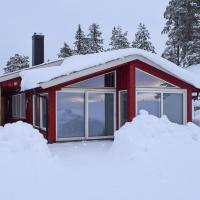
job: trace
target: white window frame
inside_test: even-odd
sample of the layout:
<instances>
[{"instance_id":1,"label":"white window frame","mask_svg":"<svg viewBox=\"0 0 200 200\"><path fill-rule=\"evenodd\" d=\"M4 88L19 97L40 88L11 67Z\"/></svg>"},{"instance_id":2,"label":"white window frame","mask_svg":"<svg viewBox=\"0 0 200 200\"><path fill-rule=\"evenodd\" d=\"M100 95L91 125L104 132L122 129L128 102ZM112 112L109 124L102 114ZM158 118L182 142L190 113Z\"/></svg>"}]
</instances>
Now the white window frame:
<instances>
[{"instance_id":1,"label":"white window frame","mask_svg":"<svg viewBox=\"0 0 200 200\"><path fill-rule=\"evenodd\" d=\"M22 119L26 119L26 94L24 93L19 93L21 94L12 95L12 117L15 118ZM24 104L22 104L22 99L24 96ZM17 113L17 106L19 109L19 113ZM24 109L24 113L23 114L22 109ZM17 97L18 99L18 106L17 103ZM24 107L24 108L22 107L23 105Z\"/></svg>"},{"instance_id":2,"label":"white window frame","mask_svg":"<svg viewBox=\"0 0 200 200\"><path fill-rule=\"evenodd\" d=\"M138 92L151 93L160 93L161 95L161 116L163 116L163 94L165 93L182 94L183 94L183 124L186 124L187 122L187 91L186 89L182 89L172 88L173 89L165 88L136 88L136 101L135 103L136 113L138 116L138 108L137 110L138 104Z\"/></svg>"},{"instance_id":3,"label":"white window frame","mask_svg":"<svg viewBox=\"0 0 200 200\"><path fill-rule=\"evenodd\" d=\"M58 91L56 91L56 141L69 141L82 140L86 140L105 139L113 139L114 137L114 132L113 135L111 136L105 136L89 137L88 128L88 94L91 93L100 93L104 94L107 93L111 93L113 94L114 102L113 107L114 105L113 121L114 131L115 133L116 129L116 90L114 89L89 89L63 88L62 90ZM85 133L84 137L78 137L60 138L58 136L58 131L57 116L57 112L58 104L57 106L58 93L62 93L60 92L73 93L82 93L85 95L84 98L84 106L85 110L84 111L85 129Z\"/></svg>"},{"instance_id":4,"label":"white window frame","mask_svg":"<svg viewBox=\"0 0 200 200\"><path fill-rule=\"evenodd\" d=\"M40 128L45 131L47 130L47 127L43 127L43 109L42 105L43 107L42 100L45 98L43 97L39 97L40 99ZM44 94L40 94L40 96L47 96L48 99L48 93L42 93ZM48 116L47 117L48 119Z\"/></svg>"},{"instance_id":5,"label":"white window frame","mask_svg":"<svg viewBox=\"0 0 200 200\"><path fill-rule=\"evenodd\" d=\"M118 121L119 119L118 124L118 128L122 127L121 124L121 105L120 107L121 103L121 93L126 92L127 94L128 95L128 91L126 90L120 90L118 93ZM128 106L127 104L127 108L128 110ZM127 97L128 100L128 96Z\"/></svg>"}]
</instances>

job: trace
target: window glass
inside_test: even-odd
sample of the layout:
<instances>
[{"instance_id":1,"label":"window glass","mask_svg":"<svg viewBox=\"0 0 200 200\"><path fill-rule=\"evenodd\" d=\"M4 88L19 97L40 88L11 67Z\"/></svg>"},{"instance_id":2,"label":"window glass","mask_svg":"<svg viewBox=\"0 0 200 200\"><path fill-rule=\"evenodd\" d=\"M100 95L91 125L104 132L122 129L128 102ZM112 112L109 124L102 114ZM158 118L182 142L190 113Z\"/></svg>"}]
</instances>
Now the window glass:
<instances>
[{"instance_id":1,"label":"window glass","mask_svg":"<svg viewBox=\"0 0 200 200\"><path fill-rule=\"evenodd\" d=\"M41 126L40 124L41 128L46 129L47 127L47 116L48 118L47 113L47 105L48 101L47 103L48 99L48 95L46 93L44 96L43 94L40 98L41 104L40 103L41 107Z\"/></svg>"},{"instance_id":2,"label":"window glass","mask_svg":"<svg viewBox=\"0 0 200 200\"><path fill-rule=\"evenodd\" d=\"M13 95L12 98L12 117L19 118L25 118L26 116L26 101L25 94L23 93L21 94Z\"/></svg>"},{"instance_id":3,"label":"window glass","mask_svg":"<svg viewBox=\"0 0 200 200\"><path fill-rule=\"evenodd\" d=\"M138 69L136 69L136 87L140 87L149 88L147 87L156 88L172 88L176 86L173 86L173 85L151 75Z\"/></svg>"},{"instance_id":4,"label":"window glass","mask_svg":"<svg viewBox=\"0 0 200 200\"><path fill-rule=\"evenodd\" d=\"M159 117L161 116L161 94L159 93L142 92L138 92L137 95L137 112L138 114L140 110L144 110L148 111L148 113L156 116Z\"/></svg>"},{"instance_id":5,"label":"window glass","mask_svg":"<svg viewBox=\"0 0 200 200\"><path fill-rule=\"evenodd\" d=\"M165 93L163 95L163 114L167 116L169 120L176 123L183 124L183 94Z\"/></svg>"},{"instance_id":6,"label":"window glass","mask_svg":"<svg viewBox=\"0 0 200 200\"><path fill-rule=\"evenodd\" d=\"M57 134L58 138L63 138L80 137L84 137L85 135L85 115L84 117L85 111L84 104L85 102L84 93L61 92L60 92L57 95Z\"/></svg>"},{"instance_id":7,"label":"window glass","mask_svg":"<svg viewBox=\"0 0 200 200\"><path fill-rule=\"evenodd\" d=\"M110 73L103 75L99 76L89 79L70 85L69 87L78 88L111 88L115 87L115 73L113 72L111 73Z\"/></svg>"},{"instance_id":8,"label":"window glass","mask_svg":"<svg viewBox=\"0 0 200 200\"><path fill-rule=\"evenodd\" d=\"M119 99L120 97L120 127L124 125L127 121L127 91L122 91L118 94L120 94Z\"/></svg>"},{"instance_id":9,"label":"window glass","mask_svg":"<svg viewBox=\"0 0 200 200\"><path fill-rule=\"evenodd\" d=\"M109 136L113 135L114 131L114 95L111 93L88 93L88 120L89 124L88 125L88 129L89 137L102 136Z\"/></svg>"},{"instance_id":10,"label":"window glass","mask_svg":"<svg viewBox=\"0 0 200 200\"><path fill-rule=\"evenodd\" d=\"M34 96L34 126L40 127L39 126L39 120L40 114L40 110L39 103L40 105L40 100L39 96L35 95Z\"/></svg>"}]
</instances>

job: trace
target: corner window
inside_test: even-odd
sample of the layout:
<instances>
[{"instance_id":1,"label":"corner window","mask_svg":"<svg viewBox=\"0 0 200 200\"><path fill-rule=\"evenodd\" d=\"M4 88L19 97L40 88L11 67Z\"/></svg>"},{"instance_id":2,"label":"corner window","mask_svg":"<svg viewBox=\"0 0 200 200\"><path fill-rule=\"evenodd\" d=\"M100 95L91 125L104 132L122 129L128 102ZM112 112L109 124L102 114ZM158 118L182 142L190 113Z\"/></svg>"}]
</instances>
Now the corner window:
<instances>
[{"instance_id":1,"label":"corner window","mask_svg":"<svg viewBox=\"0 0 200 200\"><path fill-rule=\"evenodd\" d=\"M123 126L127 121L127 91L119 91L119 127Z\"/></svg>"},{"instance_id":2,"label":"corner window","mask_svg":"<svg viewBox=\"0 0 200 200\"><path fill-rule=\"evenodd\" d=\"M25 118L26 116L26 102L25 93L20 93L22 94L13 95L12 98L12 117L17 118Z\"/></svg>"}]
</instances>

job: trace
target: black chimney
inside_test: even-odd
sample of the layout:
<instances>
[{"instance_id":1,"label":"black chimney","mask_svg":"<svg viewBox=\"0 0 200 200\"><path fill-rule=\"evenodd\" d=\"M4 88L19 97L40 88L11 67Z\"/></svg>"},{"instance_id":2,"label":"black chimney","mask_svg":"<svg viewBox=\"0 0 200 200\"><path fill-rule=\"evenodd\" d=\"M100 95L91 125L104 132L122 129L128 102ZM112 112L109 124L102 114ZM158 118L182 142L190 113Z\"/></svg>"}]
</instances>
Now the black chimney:
<instances>
[{"instance_id":1,"label":"black chimney","mask_svg":"<svg viewBox=\"0 0 200 200\"><path fill-rule=\"evenodd\" d=\"M34 65L38 65L44 63L44 35L36 33L34 33L34 35L32 37L32 63L33 67Z\"/></svg>"}]
</instances>

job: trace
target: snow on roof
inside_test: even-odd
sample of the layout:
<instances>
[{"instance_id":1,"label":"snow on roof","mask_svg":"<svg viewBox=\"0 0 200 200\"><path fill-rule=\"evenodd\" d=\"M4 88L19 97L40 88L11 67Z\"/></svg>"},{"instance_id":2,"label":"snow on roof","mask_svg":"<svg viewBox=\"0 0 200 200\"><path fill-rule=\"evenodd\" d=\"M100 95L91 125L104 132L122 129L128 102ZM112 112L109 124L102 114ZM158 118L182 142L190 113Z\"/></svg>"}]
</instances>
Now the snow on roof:
<instances>
[{"instance_id":1,"label":"snow on roof","mask_svg":"<svg viewBox=\"0 0 200 200\"><path fill-rule=\"evenodd\" d=\"M56 66L47 68L41 68L33 69L22 71L18 74L22 77L21 88L22 90L26 90L34 88L41 86L46 82L50 83L52 81L60 78L64 76L69 76L75 73L93 68L98 70L102 70L101 66L107 63L111 63L108 68L116 65L118 60L120 64L122 64L137 59L146 62L154 67L159 69L180 79L194 86L195 87L200 88L200 82L199 78L192 73L184 69L179 67L171 62L157 55L140 49L128 48L129 49L116 50L98 53L94 54L82 55L77 55L66 58L60 66Z\"/></svg>"},{"instance_id":2,"label":"snow on roof","mask_svg":"<svg viewBox=\"0 0 200 200\"><path fill-rule=\"evenodd\" d=\"M197 72L200 76L200 64L195 64L197 65L193 65L186 68L188 71L193 72L196 74Z\"/></svg>"}]
</instances>

